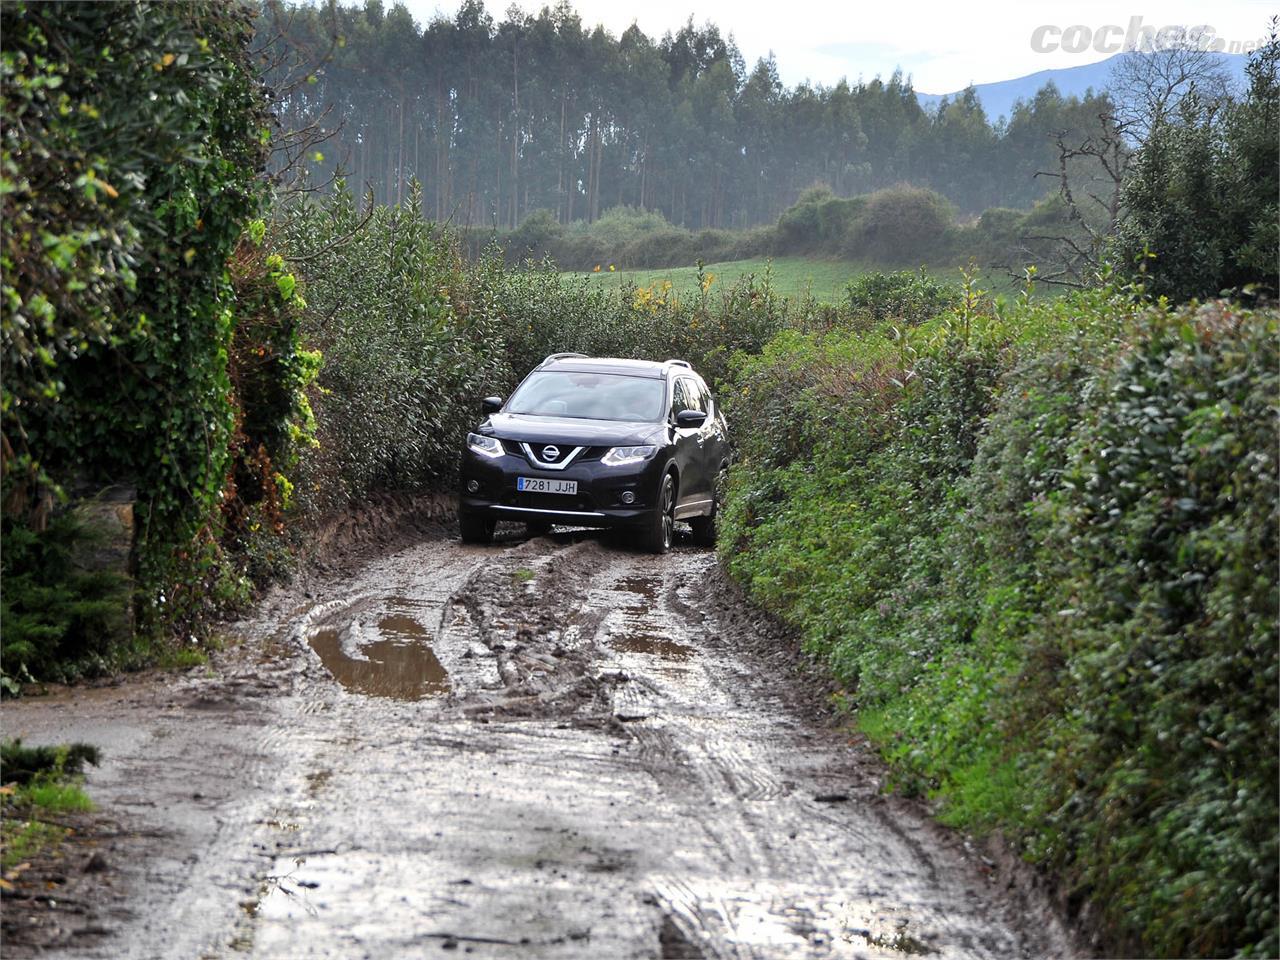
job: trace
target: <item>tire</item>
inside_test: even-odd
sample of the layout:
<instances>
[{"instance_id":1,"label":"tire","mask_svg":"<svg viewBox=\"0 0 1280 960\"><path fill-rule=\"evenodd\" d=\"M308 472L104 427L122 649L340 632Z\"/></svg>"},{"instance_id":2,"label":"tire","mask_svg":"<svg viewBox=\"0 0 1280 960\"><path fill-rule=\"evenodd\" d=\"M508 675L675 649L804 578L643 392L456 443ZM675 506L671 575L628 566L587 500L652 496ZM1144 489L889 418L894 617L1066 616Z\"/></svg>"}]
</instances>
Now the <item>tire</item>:
<instances>
[{"instance_id":1,"label":"tire","mask_svg":"<svg viewBox=\"0 0 1280 960\"><path fill-rule=\"evenodd\" d=\"M479 514L459 512L459 529L463 543L484 544L492 542L496 520Z\"/></svg>"},{"instance_id":2,"label":"tire","mask_svg":"<svg viewBox=\"0 0 1280 960\"><path fill-rule=\"evenodd\" d=\"M713 492L712 512L707 516L691 518L689 522L692 530L692 538L694 543L699 546L709 548L714 548L717 537L718 517L724 495L725 484L727 480L727 472L723 467L717 476Z\"/></svg>"},{"instance_id":3,"label":"tire","mask_svg":"<svg viewBox=\"0 0 1280 960\"><path fill-rule=\"evenodd\" d=\"M674 511L676 495L675 477L668 472L663 479L657 500L658 506L646 521L638 536L639 546L648 552L662 554L670 549L674 540Z\"/></svg>"},{"instance_id":4,"label":"tire","mask_svg":"<svg viewBox=\"0 0 1280 960\"><path fill-rule=\"evenodd\" d=\"M538 520L540 521L531 521L526 523L526 531L529 537L533 537L544 536L551 532L552 526L551 522Z\"/></svg>"}]
</instances>

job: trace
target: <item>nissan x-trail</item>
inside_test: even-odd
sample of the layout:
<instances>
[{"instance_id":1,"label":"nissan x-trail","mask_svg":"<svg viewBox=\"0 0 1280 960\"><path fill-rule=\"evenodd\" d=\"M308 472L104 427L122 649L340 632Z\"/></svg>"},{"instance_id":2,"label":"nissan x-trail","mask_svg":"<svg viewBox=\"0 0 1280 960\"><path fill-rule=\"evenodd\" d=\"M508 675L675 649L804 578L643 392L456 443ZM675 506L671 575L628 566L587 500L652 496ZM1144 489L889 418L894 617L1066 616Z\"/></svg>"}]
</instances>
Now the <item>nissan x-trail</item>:
<instances>
[{"instance_id":1,"label":"nissan x-trail","mask_svg":"<svg viewBox=\"0 0 1280 960\"><path fill-rule=\"evenodd\" d=\"M629 528L643 548L659 553L671 548L676 520L690 523L695 543L713 545L719 497L730 457L726 423L703 379L682 359L657 362L587 357L580 354L552 354L528 374L507 400L489 396L483 402L486 418L468 435L461 468L460 531L464 542L489 542L497 520L524 522L536 534L555 525Z\"/></svg>"}]
</instances>

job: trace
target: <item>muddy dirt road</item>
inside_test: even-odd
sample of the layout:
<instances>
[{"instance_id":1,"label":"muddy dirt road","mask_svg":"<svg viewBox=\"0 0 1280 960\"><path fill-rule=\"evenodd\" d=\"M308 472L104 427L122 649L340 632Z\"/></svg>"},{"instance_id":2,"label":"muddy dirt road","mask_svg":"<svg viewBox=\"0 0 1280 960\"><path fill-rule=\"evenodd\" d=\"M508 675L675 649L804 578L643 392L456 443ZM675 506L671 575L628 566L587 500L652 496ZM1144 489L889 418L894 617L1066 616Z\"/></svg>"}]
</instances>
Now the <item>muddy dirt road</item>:
<instances>
[{"instance_id":1,"label":"muddy dirt road","mask_svg":"<svg viewBox=\"0 0 1280 960\"><path fill-rule=\"evenodd\" d=\"M446 539L427 541L267 601L255 619L237 627L245 642L191 675L5 704L4 731L37 743L81 738L102 745L107 762L89 775L89 789L111 820L97 850L106 869L71 879L48 910L43 936L53 955L96 957L419 957L460 953L486 957L1035 957L1070 954L1065 939L1042 908L993 882L979 858L903 803L878 796L877 765L811 709L815 694L799 685L715 574L713 555L684 545L661 559L617 549L594 534L559 533L480 549Z\"/></svg>"}]
</instances>

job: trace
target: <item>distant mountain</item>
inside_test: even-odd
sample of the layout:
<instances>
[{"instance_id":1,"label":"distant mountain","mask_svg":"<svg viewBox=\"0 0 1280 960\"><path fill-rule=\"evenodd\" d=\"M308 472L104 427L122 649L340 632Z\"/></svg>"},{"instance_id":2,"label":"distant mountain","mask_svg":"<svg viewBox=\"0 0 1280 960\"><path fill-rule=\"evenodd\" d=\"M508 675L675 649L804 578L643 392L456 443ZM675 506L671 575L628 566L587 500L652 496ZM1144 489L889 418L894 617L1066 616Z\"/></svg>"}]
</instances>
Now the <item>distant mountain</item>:
<instances>
[{"instance_id":1,"label":"distant mountain","mask_svg":"<svg viewBox=\"0 0 1280 960\"><path fill-rule=\"evenodd\" d=\"M1010 80L975 85L974 89L989 119L993 121L1002 116L1008 117L1017 99L1029 100L1051 80L1063 95L1081 96L1088 90L1100 91L1107 85L1114 60L1123 54L1095 63L1066 68L1045 70ZM1219 53L1219 57L1236 83L1243 87L1247 55ZM953 99L964 91L956 91L948 94L930 94L917 92L918 101L926 109L934 108L943 98Z\"/></svg>"}]
</instances>

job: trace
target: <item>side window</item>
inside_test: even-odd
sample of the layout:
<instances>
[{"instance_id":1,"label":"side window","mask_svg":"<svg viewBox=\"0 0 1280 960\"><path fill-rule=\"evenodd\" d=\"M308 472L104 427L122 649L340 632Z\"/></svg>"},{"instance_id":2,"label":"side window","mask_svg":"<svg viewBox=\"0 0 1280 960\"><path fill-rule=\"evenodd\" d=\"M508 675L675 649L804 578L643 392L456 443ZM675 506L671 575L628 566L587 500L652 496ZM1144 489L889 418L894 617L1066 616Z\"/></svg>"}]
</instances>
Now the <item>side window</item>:
<instances>
[{"instance_id":1,"label":"side window","mask_svg":"<svg viewBox=\"0 0 1280 960\"><path fill-rule=\"evenodd\" d=\"M673 396L670 414L673 419L680 412L687 409L694 409L689 393L690 380L683 378L676 379L673 390Z\"/></svg>"},{"instance_id":2,"label":"side window","mask_svg":"<svg viewBox=\"0 0 1280 960\"><path fill-rule=\"evenodd\" d=\"M693 408L710 415L711 411L711 397L709 392L703 383L699 381L690 381L690 384L696 396L696 404Z\"/></svg>"}]
</instances>

